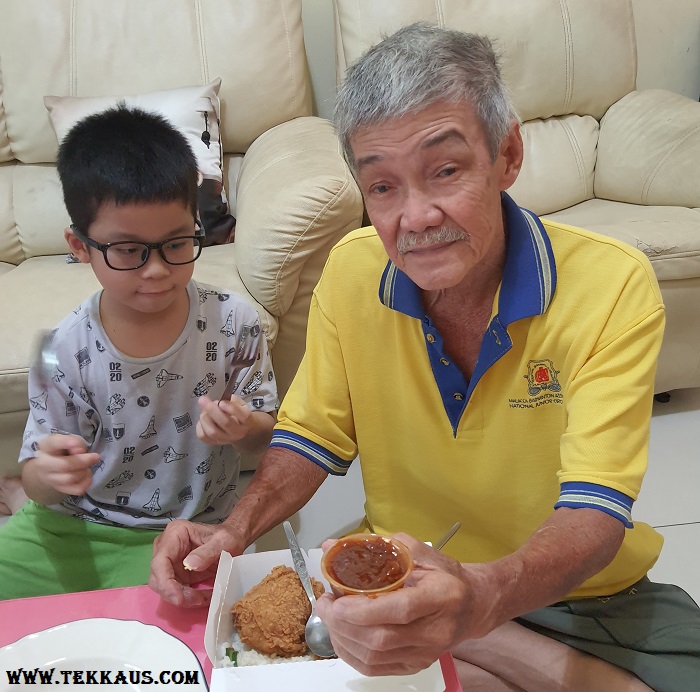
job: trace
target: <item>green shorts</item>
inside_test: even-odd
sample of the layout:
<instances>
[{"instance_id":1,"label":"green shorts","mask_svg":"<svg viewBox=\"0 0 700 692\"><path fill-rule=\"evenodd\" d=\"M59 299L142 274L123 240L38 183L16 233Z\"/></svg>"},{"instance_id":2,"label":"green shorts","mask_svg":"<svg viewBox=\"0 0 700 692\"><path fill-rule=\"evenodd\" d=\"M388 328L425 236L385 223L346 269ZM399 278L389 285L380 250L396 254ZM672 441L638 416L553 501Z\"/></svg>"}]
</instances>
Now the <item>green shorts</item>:
<instances>
[{"instance_id":1,"label":"green shorts","mask_svg":"<svg viewBox=\"0 0 700 692\"><path fill-rule=\"evenodd\" d=\"M115 527L60 514L31 501L0 526L0 600L43 595L146 584L149 576L153 542L160 532L146 529Z\"/></svg>"},{"instance_id":2,"label":"green shorts","mask_svg":"<svg viewBox=\"0 0 700 692\"><path fill-rule=\"evenodd\" d=\"M605 660L633 673L657 692L698 692L700 688L700 609L689 595L677 586L655 583L645 577L633 586L609 597L583 599L561 602L527 614L515 621L525 627Z\"/></svg>"}]
</instances>

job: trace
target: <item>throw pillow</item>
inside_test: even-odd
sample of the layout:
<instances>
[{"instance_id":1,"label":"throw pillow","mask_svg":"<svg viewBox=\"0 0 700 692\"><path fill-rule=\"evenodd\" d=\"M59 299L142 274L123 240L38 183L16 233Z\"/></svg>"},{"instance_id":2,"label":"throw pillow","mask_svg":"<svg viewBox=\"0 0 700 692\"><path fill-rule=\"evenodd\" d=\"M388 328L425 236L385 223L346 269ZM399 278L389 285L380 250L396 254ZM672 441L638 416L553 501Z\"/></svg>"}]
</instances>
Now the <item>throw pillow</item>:
<instances>
[{"instance_id":1,"label":"throw pillow","mask_svg":"<svg viewBox=\"0 0 700 692\"><path fill-rule=\"evenodd\" d=\"M59 143L74 124L86 116L105 110L121 102L161 114L183 133L196 156L201 176L198 197L200 218L206 232L205 245L219 244L232 241L236 221L230 213L223 183L223 150L220 133L220 104L218 96L221 79L217 79L208 84L153 92L137 95L94 97L75 97L45 96L44 101Z\"/></svg>"}]
</instances>

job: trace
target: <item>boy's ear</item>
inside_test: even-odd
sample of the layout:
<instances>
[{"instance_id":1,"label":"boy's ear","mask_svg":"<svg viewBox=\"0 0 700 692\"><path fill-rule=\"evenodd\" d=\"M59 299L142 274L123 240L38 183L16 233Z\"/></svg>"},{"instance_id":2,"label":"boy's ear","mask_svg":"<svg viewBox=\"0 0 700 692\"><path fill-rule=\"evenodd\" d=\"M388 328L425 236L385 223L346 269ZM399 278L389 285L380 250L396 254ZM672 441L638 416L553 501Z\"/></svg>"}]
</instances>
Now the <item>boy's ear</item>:
<instances>
[{"instance_id":1,"label":"boy's ear","mask_svg":"<svg viewBox=\"0 0 700 692\"><path fill-rule=\"evenodd\" d=\"M64 237L73 256L83 263L89 263L90 261L89 253L85 244L76 237L70 227L64 228Z\"/></svg>"}]
</instances>

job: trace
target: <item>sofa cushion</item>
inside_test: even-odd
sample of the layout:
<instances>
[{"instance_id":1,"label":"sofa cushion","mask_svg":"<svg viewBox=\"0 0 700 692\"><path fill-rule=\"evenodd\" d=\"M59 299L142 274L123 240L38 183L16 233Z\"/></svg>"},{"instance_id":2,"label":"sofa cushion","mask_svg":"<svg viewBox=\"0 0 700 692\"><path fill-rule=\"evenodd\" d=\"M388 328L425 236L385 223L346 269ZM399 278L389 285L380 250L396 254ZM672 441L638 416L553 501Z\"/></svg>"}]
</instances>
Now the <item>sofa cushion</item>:
<instances>
[{"instance_id":1,"label":"sofa cushion","mask_svg":"<svg viewBox=\"0 0 700 692\"><path fill-rule=\"evenodd\" d=\"M273 315L280 317L286 313L297 292L302 271L308 259L320 251L326 256L332 244L346 233L359 226L362 215L362 200L358 189L347 167L339 155L339 144L330 121L314 117L304 117L282 124L261 135L250 147L243 161L238 182L237 230L234 246L236 250L236 266L249 293Z\"/></svg>"},{"instance_id":2,"label":"sofa cushion","mask_svg":"<svg viewBox=\"0 0 700 692\"><path fill-rule=\"evenodd\" d=\"M198 201L200 216L206 232L205 245L226 243L231 237L235 222L229 211L222 175L223 154L219 127L220 115L219 91L222 80L217 79L208 84L134 95L93 97L45 96L44 101L59 143L76 123L86 117L113 107L120 102L162 115L185 136L196 158L202 179L198 190Z\"/></svg>"},{"instance_id":3,"label":"sofa cushion","mask_svg":"<svg viewBox=\"0 0 700 692\"><path fill-rule=\"evenodd\" d=\"M636 52L631 3L594 0L559 2L552 0L530 0L523 2L508 0L384 0L336 0L337 82L341 83L345 69L384 35L391 34L403 25L422 20L454 29L482 34L492 37L503 54L503 74L520 117L525 120L575 113L591 115L599 119L613 103L635 88Z\"/></svg>"},{"instance_id":4,"label":"sofa cushion","mask_svg":"<svg viewBox=\"0 0 700 692\"><path fill-rule=\"evenodd\" d=\"M538 214L545 214L581 203L593 197L594 175L599 128L598 123L592 116L571 115L541 120L530 120L521 126L524 148L523 166L516 181L509 191L518 204Z\"/></svg>"},{"instance_id":5,"label":"sofa cushion","mask_svg":"<svg viewBox=\"0 0 700 692\"><path fill-rule=\"evenodd\" d=\"M692 206L700 204L700 187L696 164L700 157L700 103L680 95L660 89L651 89L642 91L633 91L611 107L601 121L598 159L595 177L595 196L633 204Z\"/></svg>"},{"instance_id":6,"label":"sofa cushion","mask_svg":"<svg viewBox=\"0 0 700 692\"><path fill-rule=\"evenodd\" d=\"M595 231L630 244L645 253L651 262L657 277L661 281L695 279L700 276L700 209L664 206L645 206L595 199L549 215L550 219Z\"/></svg>"}]
</instances>

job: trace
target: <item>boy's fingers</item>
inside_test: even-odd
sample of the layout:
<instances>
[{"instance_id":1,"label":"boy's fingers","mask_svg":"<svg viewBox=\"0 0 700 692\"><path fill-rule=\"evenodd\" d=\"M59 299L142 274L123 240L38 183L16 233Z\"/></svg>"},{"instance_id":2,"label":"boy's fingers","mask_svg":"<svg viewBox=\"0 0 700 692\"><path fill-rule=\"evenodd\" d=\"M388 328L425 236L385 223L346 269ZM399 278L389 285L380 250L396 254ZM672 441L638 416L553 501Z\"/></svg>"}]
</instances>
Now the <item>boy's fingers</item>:
<instances>
[{"instance_id":1,"label":"boy's fingers","mask_svg":"<svg viewBox=\"0 0 700 692\"><path fill-rule=\"evenodd\" d=\"M39 450L47 454L58 456L74 456L88 453L85 441L81 438L75 435L54 434L48 436L40 441L39 446Z\"/></svg>"}]
</instances>

